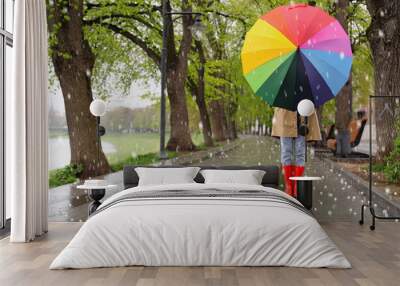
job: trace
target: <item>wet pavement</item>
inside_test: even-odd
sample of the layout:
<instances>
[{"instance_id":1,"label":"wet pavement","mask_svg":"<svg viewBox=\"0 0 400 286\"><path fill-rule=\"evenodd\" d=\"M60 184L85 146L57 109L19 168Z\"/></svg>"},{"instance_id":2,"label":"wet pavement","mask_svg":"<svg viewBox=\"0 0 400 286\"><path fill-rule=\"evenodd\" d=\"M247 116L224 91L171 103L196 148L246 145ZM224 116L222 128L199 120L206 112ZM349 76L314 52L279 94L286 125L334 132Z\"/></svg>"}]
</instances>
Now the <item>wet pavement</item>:
<instances>
[{"instance_id":1,"label":"wet pavement","mask_svg":"<svg viewBox=\"0 0 400 286\"><path fill-rule=\"evenodd\" d=\"M311 149L309 149L308 159L305 174L307 176L317 176L322 178L322 180L313 182L313 212L316 218L320 221L359 221L359 216L360 208L365 199L362 192L345 179L340 173L336 173L334 169L322 160L316 157ZM280 164L280 149L278 140L268 137L251 137L243 141L241 147L230 152L224 156L214 158L204 161L200 165L229 165L233 164L254 165Z\"/></svg>"},{"instance_id":2,"label":"wet pavement","mask_svg":"<svg viewBox=\"0 0 400 286\"><path fill-rule=\"evenodd\" d=\"M90 202L88 195L87 190L81 190L76 188L76 184L70 184L50 189L49 192L49 221L66 222L64 221L77 222L85 221L88 216L88 206ZM123 181L122 171L104 176L108 183L117 185L117 187L106 191L105 199L106 198L122 190L123 190Z\"/></svg>"},{"instance_id":3,"label":"wet pavement","mask_svg":"<svg viewBox=\"0 0 400 286\"><path fill-rule=\"evenodd\" d=\"M309 150L308 162L307 162L305 175L322 177L322 180L314 182L313 203L313 212L316 218L321 222L334 221L353 221L355 222L359 220L360 208L365 199L364 195L365 191L352 181L333 168L329 163L315 156L313 151ZM241 139L235 148L225 152L219 152L215 155L210 154L208 158L194 164L195 165L215 165L219 166L228 165L268 165L272 164L279 165L280 151L278 141L269 137L262 137L252 136ZM63 186L49 191L49 221L85 221L87 218L87 208L89 200L85 191L78 190L73 186ZM122 172L118 172L107 176L106 177L110 184L116 184L120 186L112 191L107 191L106 198L123 189L122 184ZM385 211L378 211L385 216Z\"/></svg>"}]
</instances>

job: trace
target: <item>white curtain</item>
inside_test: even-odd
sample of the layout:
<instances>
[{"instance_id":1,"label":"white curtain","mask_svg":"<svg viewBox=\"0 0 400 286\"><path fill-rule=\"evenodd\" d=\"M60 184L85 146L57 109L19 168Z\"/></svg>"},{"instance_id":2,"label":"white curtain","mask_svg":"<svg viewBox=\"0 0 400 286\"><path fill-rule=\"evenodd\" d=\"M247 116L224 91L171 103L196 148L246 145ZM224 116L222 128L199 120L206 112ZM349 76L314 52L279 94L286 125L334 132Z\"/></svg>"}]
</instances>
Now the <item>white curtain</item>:
<instances>
[{"instance_id":1,"label":"white curtain","mask_svg":"<svg viewBox=\"0 0 400 286\"><path fill-rule=\"evenodd\" d=\"M5 147L9 155L9 176L11 191L11 233L10 242L26 242L30 241L46 232L48 228L48 166L47 141L48 135L47 106L48 69L46 11L45 0L17 0L15 4L14 58L15 62L13 74L14 93L10 99L10 111L7 125L11 138L6 141L12 143Z\"/></svg>"}]
</instances>

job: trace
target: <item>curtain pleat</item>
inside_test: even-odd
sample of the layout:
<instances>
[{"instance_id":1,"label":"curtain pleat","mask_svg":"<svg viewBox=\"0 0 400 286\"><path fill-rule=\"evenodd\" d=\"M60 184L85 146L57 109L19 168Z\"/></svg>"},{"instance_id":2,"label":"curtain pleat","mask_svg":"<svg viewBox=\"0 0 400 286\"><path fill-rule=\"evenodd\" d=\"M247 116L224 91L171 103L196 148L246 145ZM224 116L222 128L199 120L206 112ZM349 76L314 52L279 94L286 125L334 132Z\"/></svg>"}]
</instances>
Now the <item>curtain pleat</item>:
<instances>
[{"instance_id":1,"label":"curtain pleat","mask_svg":"<svg viewBox=\"0 0 400 286\"><path fill-rule=\"evenodd\" d=\"M46 232L48 228L47 218L48 212L48 135L47 103L48 81L47 31L46 22L46 9L44 0L22 0L15 2L15 18L14 55L15 59L14 76L14 95L12 101L11 132L13 145L10 149L11 155L10 166L12 175L10 179L12 208L11 213L11 233L10 242L25 242L30 241Z\"/></svg>"}]
</instances>

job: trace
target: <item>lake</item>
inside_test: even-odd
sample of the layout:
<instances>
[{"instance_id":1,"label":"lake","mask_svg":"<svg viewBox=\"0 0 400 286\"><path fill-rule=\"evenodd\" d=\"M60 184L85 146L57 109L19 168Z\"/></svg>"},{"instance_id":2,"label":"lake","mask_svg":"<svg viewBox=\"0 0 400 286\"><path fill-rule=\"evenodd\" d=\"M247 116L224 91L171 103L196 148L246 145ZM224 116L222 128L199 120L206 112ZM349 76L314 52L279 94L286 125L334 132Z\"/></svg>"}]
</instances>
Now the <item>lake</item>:
<instances>
[{"instance_id":1,"label":"lake","mask_svg":"<svg viewBox=\"0 0 400 286\"><path fill-rule=\"evenodd\" d=\"M48 142L49 146L48 152L49 158L49 170L61 168L69 164L71 155L70 152L70 148L69 141L68 137L64 136L53 137L49 138ZM107 154L111 154L116 152L115 146L111 143L103 140L102 143L103 151ZM62 150L62 152L59 151Z\"/></svg>"},{"instance_id":2,"label":"lake","mask_svg":"<svg viewBox=\"0 0 400 286\"><path fill-rule=\"evenodd\" d=\"M131 133L127 134L123 133L107 133L102 138L102 146L105 153L110 164L112 164L123 161L130 157L135 157L142 154L154 153L159 151L159 142L160 138L158 133ZM49 141L49 169L51 170L64 167L70 163L70 149L69 145L68 134L59 132L50 132ZM195 144L199 145L203 144L203 136L199 133L191 135ZM166 135L166 141L169 137L168 133Z\"/></svg>"}]
</instances>

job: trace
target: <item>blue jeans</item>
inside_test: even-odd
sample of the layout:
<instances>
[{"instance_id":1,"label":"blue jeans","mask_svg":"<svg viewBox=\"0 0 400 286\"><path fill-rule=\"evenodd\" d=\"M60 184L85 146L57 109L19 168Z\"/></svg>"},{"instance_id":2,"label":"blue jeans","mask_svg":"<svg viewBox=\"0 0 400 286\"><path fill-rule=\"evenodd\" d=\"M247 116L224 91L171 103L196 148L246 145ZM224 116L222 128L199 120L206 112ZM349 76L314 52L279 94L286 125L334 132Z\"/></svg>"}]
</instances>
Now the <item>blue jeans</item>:
<instances>
[{"instance_id":1,"label":"blue jeans","mask_svg":"<svg viewBox=\"0 0 400 286\"><path fill-rule=\"evenodd\" d=\"M280 137L281 149L281 162L283 166L289 165L293 165L293 153L295 156L294 161L296 166L304 166L305 164L305 137L303 136L299 136L295 138L289 137Z\"/></svg>"}]
</instances>

